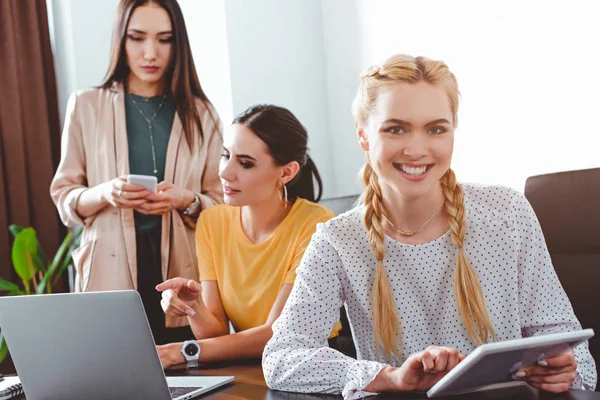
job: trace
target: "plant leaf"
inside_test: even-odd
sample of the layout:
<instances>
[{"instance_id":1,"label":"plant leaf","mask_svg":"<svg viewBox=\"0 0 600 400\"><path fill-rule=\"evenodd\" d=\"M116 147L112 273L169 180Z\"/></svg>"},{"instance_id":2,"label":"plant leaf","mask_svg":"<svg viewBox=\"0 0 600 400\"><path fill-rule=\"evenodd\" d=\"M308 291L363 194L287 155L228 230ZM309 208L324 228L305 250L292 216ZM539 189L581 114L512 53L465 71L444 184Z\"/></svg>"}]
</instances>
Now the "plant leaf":
<instances>
[{"instance_id":1,"label":"plant leaf","mask_svg":"<svg viewBox=\"0 0 600 400\"><path fill-rule=\"evenodd\" d=\"M8 348L4 339L2 332L0 332L0 363L2 363L4 361L8 354Z\"/></svg>"},{"instance_id":2,"label":"plant leaf","mask_svg":"<svg viewBox=\"0 0 600 400\"><path fill-rule=\"evenodd\" d=\"M24 228L20 226L15 224L11 224L9 227L9 229L13 236L15 238Z\"/></svg>"},{"instance_id":3,"label":"plant leaf","mask_svg":"<svg viewBox=\"0 0 600 400\"><path fill-rule=\"evenodd\" d=\"M71 253L80 246L81 236L83 230L83 226L79 225L70 230L73 234L73 240L70 245L67 253L65 258L63 259L62 263L54 275L52 283L55 284L62 275L67 268L72 262Z\"/></svg>"},{"instance_id":4,"label":"plant leaf","mask_svg":"<svg viewBox=\"0 0 600 400\"><path fill-rule=\"evenodd\" d=\"M37 254L34 260L34 265L36 269L36 271L40 271L44 272L46 271L48 267L47 263L46 258L40 246L40 244L38 240L37 247Z\"/></svg>"},{"instance_id":5,"label":"plant leaf","mask_svg":"<svg viewBox=\"0 0 600 400\"><path fill-rule=\"evenodd\" d=\"M74 240L73 244L75 247L75 248L79 247L81 238L81 235L83 231L83 225L78 225L71 229L71 233L72 231L74 236Z\"/></svg>"},{"instance_id":6,"label":"plant leaf","mask_svg":"<svg viewBox=\"0 0 600 400\"><path fill-rule=\"evenodd\" d=\"M14 268L21 279L25 282L29 282L32 278L32 273L36 270L30 264L29 260L33 260L37 258L37 239L35 230L30 227L22 230L17 236L14 241L12 251L12 259Z\"/></svg>"},{"instance_id":7,"label":"plant leaf","mask_svg":"<svg viewBox=\"0 0 600 400\"><path fill-rule=\"evenodd\" d=\"M50 266L49 270L55 271L61 261L70 249L71 242L73 238L73 232L68 232L60 246Z\"/></svg>"},{"instance_id":8,"label":"plant leaf","mask_svg":"<svg viewBox=\"0 0 600 400\"><path fill-rule=\"evenodd\" d=\"M36 255L33 259L34 265L36 271L41 271L45 272L47 269L47 262L38 240L37 245L37 251ZM9 225L9 229L15 238L17 237L19 233L25 229L25 228L15 224Z\"/></svg>"},{"instance_id":9,"label":"plant leaf","mask_svg":"<svg viewBox=\"0 0 600 400\"><path fill-rule=\"evenodd\" d=\"M54 285L58 280L58 278L62 276L64 272L71 263L72 262L71 251L71 249L68 254L64 259L62 263L54 275L54 278L52 282Z\"/></svg>"},{"instance_id":10,"label":"plant leaf","mask_svg":"<svg viewBox=\"0 0 600 400\"><path fill-rule=\"evenodd\" d=\"M59 272L62 273L61 269L62 267L61 261L65 258L70 259L70 245L73 237L73 233L69 232L65 237L54 258L51 264L37 288L37 293L40 294L45 293L48 282L54 278L52 277L58 277L57 273Z\"/></svg>"},{"instance_id":11,"label":"plant leaf","mask_svg":"<svg viewBox=\"0 0 600 400\"><path fill-rule=\"evenodd\" d=\"M0 278L0 291L4 291L11 292L18 291L20 290L17 284L14 283L6 280L2 278Z\"/></svg>"},{"instance_id":12,"label":"plant leaf","mask_svg":"<svg viewBox=\"0 0 600 400\"><path fill-rule=\"evenodd\" d=\"M37 287L37 291L36 289L37 294L44 294L48 283L51 278L52 274L51 270L50 269L44 274L43 279L42 279Z\"/></svg>"}]
</instances>

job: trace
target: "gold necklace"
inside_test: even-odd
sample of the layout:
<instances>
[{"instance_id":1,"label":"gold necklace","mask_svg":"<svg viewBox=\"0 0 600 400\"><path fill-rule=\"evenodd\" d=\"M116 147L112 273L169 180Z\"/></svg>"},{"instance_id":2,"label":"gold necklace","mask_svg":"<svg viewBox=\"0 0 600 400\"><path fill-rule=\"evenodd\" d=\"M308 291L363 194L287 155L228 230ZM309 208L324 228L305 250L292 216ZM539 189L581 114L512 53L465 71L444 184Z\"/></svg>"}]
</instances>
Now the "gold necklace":
<instances>
[{"instance_id":1,"label":"gold necklace","mask_svg":"<svg viewBox=\"0 0 600 400\"><path fill-rule=\"evenodd\" d=\"M148 124L149 133L150 137L152 154L154 170L153 171L156 175L158 171L157 166L154 141L153 135L152 124L158 113L164 104L167 96L165 94L160 104L155 112L152 117L148 119L136 102L135 99L131 98L133 103L139 112ZM147 102L150 100L143 100Z\"/></svg>"},{"instance_id":2,"label":"gold necklace","mask_svg":"<svg viewBox=\"0 0 600 400\"><path fill-rule=\"evenodd\" d=\"M388 224L392 227L400 234L404 236L412 236L419 232L419 231L429 223L438 212L444 203L444 199L442 199L442 201L431 216L427 220L424 224L415 231L409 232L405 232L397 228L388 218L385 213L386 212L382 213L383 217Z\"/></svg>"}]
</instances>

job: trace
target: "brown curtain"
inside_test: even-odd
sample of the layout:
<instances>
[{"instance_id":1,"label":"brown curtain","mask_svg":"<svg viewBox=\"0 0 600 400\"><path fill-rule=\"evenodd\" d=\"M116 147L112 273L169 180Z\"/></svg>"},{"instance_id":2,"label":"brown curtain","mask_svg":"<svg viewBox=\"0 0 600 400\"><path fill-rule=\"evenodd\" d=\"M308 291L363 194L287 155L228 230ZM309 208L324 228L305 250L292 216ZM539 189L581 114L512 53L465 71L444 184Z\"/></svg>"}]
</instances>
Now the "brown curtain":
<instances>
[{"instance_id":1,"label":"brown curtain","mask_svg":"<svg viewBox=\"0 0 600 400\"><path fill-rule=\"evenodd\" d=\"M17 277L13 272L10 254L12 241L8 226L13 223L24 226L31 226L36 229L41 246L47 258L51 259L60 244L64 231L49 195L49 186L60 157L60 132L57 93L53 58L51 50L46 4L46 0L0 0L0 276L15 282Z\"/></svg>"}]
</instances>

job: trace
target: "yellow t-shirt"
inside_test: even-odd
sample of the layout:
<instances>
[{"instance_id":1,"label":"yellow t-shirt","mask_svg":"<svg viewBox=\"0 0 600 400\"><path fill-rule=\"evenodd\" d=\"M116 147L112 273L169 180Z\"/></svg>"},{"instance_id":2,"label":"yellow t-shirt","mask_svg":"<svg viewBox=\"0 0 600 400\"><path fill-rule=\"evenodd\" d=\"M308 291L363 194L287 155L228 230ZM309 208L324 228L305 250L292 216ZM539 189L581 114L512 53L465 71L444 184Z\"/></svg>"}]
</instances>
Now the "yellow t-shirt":
<instances>
[{"instance_id":1,"label":"yellow t-shirt","mask_svg":"<svg viewBox=\"0 0 600 400\"><path fill-rule=\"evenodd\" d=\"M228 317L236 331L246 330L264 324L283 284L293 284L296 277L296 270L318 224L330 220L334 215L328 208L304 199L298 198L285 218L266 241L256 244L249 240L241 226L241 208L224 205L212 206L201 213L198 221L196 233L196 247L201 281L217 280L223 305ZM332 334L336 336L341 326L339 322Z\"/></svg>"}]
</instances>

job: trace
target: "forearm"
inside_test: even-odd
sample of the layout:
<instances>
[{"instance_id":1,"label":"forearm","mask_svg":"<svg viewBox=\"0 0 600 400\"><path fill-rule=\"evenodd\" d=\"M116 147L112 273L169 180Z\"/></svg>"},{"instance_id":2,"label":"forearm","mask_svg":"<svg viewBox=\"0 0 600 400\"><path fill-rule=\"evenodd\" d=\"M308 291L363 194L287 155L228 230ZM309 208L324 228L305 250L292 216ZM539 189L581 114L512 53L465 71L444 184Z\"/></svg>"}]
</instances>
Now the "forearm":
<instances>
[{"instance_id":1,"label":"forearm","mask_svg":"<svg viewBox=\"0 0 600 400\"><path fill-rule=\"evenodd\" d=\"M109 204L105 197L104 193L106 190L106 183L104 183L85 190L81 194L77 203L76 211L79 216L83 218L87 218L96 214L109 205Z\"/></svg>"},{"instance_id":2,"label":"forearm","mask_svg":"<svg viewBox=\"0 0 600 400\"><path fill-rule=\"evenodd\" d=\"M185 210L194 202L195 198L194 192L184 188L182 188L182 197L177 207L178 210L183 211Z\"/></svg>"},{"instance_id":3,"label":"forearm","mask_svg":"<svg viewBox=\"0 0 600 400\"><path fill-rule=\"evenodd\" d=\"M397 368L389 366L382 368L376 376L364 389L364 391L377 393L389 391L394 387L392 378L392 374Z\"/></svg>"},{"instance_id":4,"label":"forearm","mask_svg":"<svg viewBox=\"0 0 600 400\"><path fill-rule=\"evenodd\" d=\"M202 351L199 361L204 362L224 361L242 359L260 358L266 344L272 335L271 327L267 325L263 325L240 332L219 337L199 341Z\"/></svg>"},{"instance_id":5,"label":"forearm","mask_svg":"<svg viewBox=\"0 0 600 400\"><path fill-rule=\"evenodd\" d=\"M272 334L271 327L267 325L258 327L237 333L198 341L200 345L201 351L198 362L202 363L236 360L243 359L260 358L265 346ZM181 364L186 362L181 352L181 343L175 343L171 345L170 353L174 356L173 364Z\"/></svg>"},{"instance_id":6,"label":"forearm","mask_svg":"<svg viewBox=\"0 0 600 400\"><path fill-rule=\"evenodd\" d=\"M212 314L206 307L201 300L200 303L196 308L196 315L187 318L196 339L205 339L217 337L229 334L229 324L224 321L221 321Z\"/></svg>"}]
</instances>

